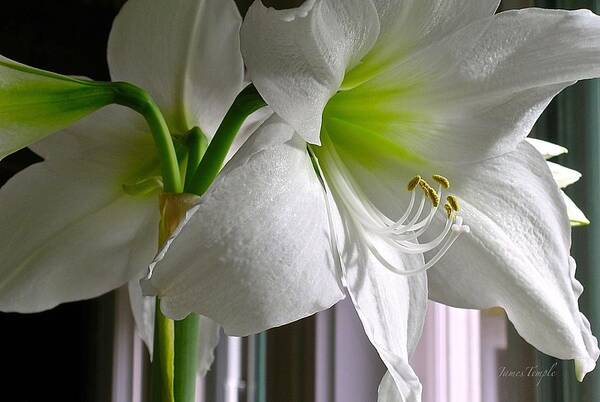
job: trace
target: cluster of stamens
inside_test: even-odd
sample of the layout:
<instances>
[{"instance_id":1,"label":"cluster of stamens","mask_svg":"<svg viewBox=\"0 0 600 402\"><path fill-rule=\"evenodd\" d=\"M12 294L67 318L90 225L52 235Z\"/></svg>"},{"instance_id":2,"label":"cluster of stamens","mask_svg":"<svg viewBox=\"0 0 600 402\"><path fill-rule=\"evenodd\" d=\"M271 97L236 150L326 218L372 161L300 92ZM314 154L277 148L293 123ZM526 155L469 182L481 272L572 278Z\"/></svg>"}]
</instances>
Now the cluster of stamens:
<instances>
[{"instance_id":1,"label":"cluster of stamens","mask_svg":"<svg viewBox=\"0 0 600 402\"><path fill-rule=\"evenodd\" d=\"M365 237L369 248L375 257L386 267L394 272L404 275L411 275L424 272L436 264L450 248L461 234L470 232L469 226L463 224L463 219L460 214L460 204L458 198L451 194L445 194L450 188L450 182L445 176L433 175L431 183L437 183L437 190L426 180L419 175L408 181L407 190L412 194L407 208L401 217L396 220L391 220L372 204L361 197L363 201L360 205L352 199L350 188L356 189L351 182L346 182L344 186L336 186L350 208L350 213L369 235ZM377 247L373 246L373 238L380 239L391 245L394 249L406 254L418 254L425 255L429 253L435 253L430 258L426 258L422 266L410 269L399 267L381 254ZM431 233L432 225L436 217L441 215L445 224L439 233ZM424 209L427 203L430 207L428 212ZM421 193L420 201L416 200ZM442 199L446 199L443 206Z\"/></svg>"},{"instance_id":2,"label":"cluster of stamens","mask_svg":"<svg viewBox=\"0 0 600 402\"><path fill-rule=\"evenodd\" d=\"M324 155L324 160L327 167L328 184L350 218L362 228L361 233L365 244L382 265L394 272L403 275L412 275L427 271L441 259L461 234L470 232L469 226L465 225L460 214L460 204L456 195L446 194L452 184L446 177L439 175L432 175L432 182L437 184L437 190L426 180L419 175L408 181L407 190L411 193L408 205L401 217L393 221L375 205L370 200L345 166L335 151ZM408 269L401 263L393 263L390 259L397 261L397 251L404 254L421 255L425 257L422 266ZM380 251L380 241L387 243L393 251L393 256L385 257ZM434 221L443 223L443 227L439 233L431 233ZM324 177L319 162L317 165L320 175ZM427 203L430 207L428 212L424 209ZM431 258L427 258L428 253L435 253ZM442 199L446 199L443 208L441 204Z\"/></svg>"},{"instance_id":3,"label":"cluster of stamens","mask_svg":"<svg viewBox=\"0 0 600 402\"><path fill-rule=\"evenodd\" d=\"M409 270L397 267L380 254L373 246L371 250L384 266L397 273L405 275L414 274L426 271L439 261L461 234L470 232L469 226L463 224L463 220L460 214L460 204L458 198L451 194L446 195L443 210L440 206L444 191L450 190L450 182L445 176L435 175L431 178L438 186L437 190L428 182L420 176L415 177L408 182L407 189L411 194L409 205L403 216L393 222L387 222L377 229L370 225L371 232L376 233L396 248L407 254L423 254L435 251L434 255L425 262L423 266ZM421 242L420 238L429 230L435 217L438 212L444 214L446 222L441 232L436 236L429 234L429 241ZM418 206L415 206L418 189L422 194L421 200ZM425 216L423 210L426 203L430 203L430 210Z\"/></svg>"}]
</instances>

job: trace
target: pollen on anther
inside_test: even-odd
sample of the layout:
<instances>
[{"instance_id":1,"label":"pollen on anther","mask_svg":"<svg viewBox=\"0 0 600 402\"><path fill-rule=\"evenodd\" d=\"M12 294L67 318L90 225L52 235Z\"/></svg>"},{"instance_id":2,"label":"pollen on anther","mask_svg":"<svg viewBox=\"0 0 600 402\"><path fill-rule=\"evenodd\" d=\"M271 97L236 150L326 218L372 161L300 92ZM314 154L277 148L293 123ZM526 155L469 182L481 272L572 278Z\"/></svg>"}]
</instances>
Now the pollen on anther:
<instances>
[{"instance_id":1,"label":"pollen on anther","mask_svg":"<svg viewBox=\"0 0 600 402\"><path fill-rule=\"evenodd\" d=\"M428 196L432 203L434 207L438 207L440 203L441 199L440 195L438 194L436 190L430 187L427 190L427 192Z\"/></svg>"},{"instance_id":2,"label":"pollen on anther","mask_svg":"<svg viewBox=\"0 0 600 402\"><path fill-rule=\"evenodd\" d=\"M444 208L446 212L448 218L450 218L453 212L453 210L451 206L447 203L444 206Z\"/></svg>"},{"instance_id":3,"label":"pollen on anther","mask_svg":"<svg viewBox=\"0 0 600 402\"><path fill-rule=\"evenodd\" d=\"M432 179L443 187L443 188L448 189L450 186L450 182L446 177L439 175L434 175L433 174Z\"/></svg>"},{"instance_id":4,"label":"pollen on anther","mask_svg":"<svg viewBox=\"0 0 600 402\"><path fill-rule=\"evenodd\" d=\"M459 212L460 210L460 205L457 197L453 195L449 195L447 198L447 202L450 206L454 211Z\"/></svg>"},{"instance_id":5,"label":"pollen on anther","mask_svg":"<svg viewBox=\"0 0 600 402\"><path fill-rule=\"evenodd\" d=\"M422 179L418 182L418 184L421 188L427 197L432 203L434 207L440 206L439 205L441 200L440 196L434 188L429 185L426 180Z\"/></svg>"},{"instance_id":6,"label":"pollen on anther","mask_svg":"<svg viewBox=\"0 0 600 402\"><path fill-rule=\"evenodd\" d=\"M409 182L407 186L408 191L413 191L416 187L422 180L421 176L418 175L409 181Z\"/></svg>"}]
</instances>

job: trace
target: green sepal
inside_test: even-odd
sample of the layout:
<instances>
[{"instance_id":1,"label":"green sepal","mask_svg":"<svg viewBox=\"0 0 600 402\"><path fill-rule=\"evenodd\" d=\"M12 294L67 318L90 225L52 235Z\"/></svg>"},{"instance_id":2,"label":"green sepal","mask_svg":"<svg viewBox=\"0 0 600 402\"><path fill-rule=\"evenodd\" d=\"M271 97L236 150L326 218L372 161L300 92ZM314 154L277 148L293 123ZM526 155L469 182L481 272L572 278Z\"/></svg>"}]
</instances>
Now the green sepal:
<instances>
[{"instance_id":1,"label":"green sepal","mask_svg":"<svg viewBox=\"0 0 600 402\"><path fill-rule=\"evenodd\" d=\"M107 105L113 103L115 95L109 84L70 77L38 69L18 63L0 55L0 159L34 143L55 132L67 127L82 118Z\"/></svg>"}]
</instances>

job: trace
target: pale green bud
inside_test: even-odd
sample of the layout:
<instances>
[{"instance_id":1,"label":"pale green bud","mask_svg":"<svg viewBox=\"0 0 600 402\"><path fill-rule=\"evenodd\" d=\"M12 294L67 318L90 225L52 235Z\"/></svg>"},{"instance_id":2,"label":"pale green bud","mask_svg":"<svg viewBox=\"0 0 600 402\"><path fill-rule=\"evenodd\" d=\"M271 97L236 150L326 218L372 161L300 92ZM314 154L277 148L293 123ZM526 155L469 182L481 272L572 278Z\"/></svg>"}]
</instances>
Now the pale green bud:
<instances>
[{"instance_id":1,"label":"pale green bud","mask_svg":"<svg viewBox=\"0 0 600 402\"><path fill-rule=\"evenodd\" d=\"M110 83L95 82L61 75L30 67L0 56L0 159L45 137L70 125L78 120L107 105L113 103L115 95Z\"/></svg>"}]
</instances>

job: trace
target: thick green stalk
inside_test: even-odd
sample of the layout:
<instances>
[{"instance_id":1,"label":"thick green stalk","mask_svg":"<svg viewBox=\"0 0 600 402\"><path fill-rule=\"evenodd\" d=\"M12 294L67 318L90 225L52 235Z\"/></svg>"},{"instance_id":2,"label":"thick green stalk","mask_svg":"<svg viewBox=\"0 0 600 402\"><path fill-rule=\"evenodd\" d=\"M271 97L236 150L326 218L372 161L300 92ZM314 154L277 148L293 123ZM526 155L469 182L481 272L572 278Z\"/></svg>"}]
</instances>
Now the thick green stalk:
<instances>
[{"instance_id":1,"label":"thick green stalk","mask_svg":"<svg viewBox=\"0 0 600 402\"><path fill-rule=\"evenodd\" d=\"M197 195L202 195L207 190L214 180L221 169L226 156L241 126L248 116L262 107L267 106L265 102L255 89L251 84L240 93L227 113L210 144L195 173L193 174L190 185L187 191ZM187 173L192 175L192 171Z\"/></svg>"},{"instance_id":2,"label":"thick green stalk","mask_svg":"<svg viewBox=\"0 0 600 402\"><path fill-rule=\"evenodd\" d=\"M122 82L117 82L112 84L114 90L116 94L116 103L130 108L141 114L145 119L150 129L158 152L164 184L164 192L177 193L182 192L183 188L175 149L168 126L157 105L147 93L140 88L128 83Z\"/></svg>"},{"instance_id":3,"label":"thick green stalk","mask_svg":"<svg viewBox=\"0 0 600 402\"><path fill-rule=\"evenodd\" d=\"M160 310L160 301L157 297L156 303L154 329L153 359L151 367L151 402L176 402L173 383L175 373L174 344L176 333L173 320L164 316Z\"/></svg>"},{"instance_id":4,"label":"thick green stalk","mask_svg":"<svg viewBox=\"0 0 600 402\"><path fill-rule=\"evenodd\" d=\"M191 314L183 320L175 321L174 325L175 329L175 349L174 364L175 368L174 375L174 394L176 402L195 402L195 397L196 379L198 367L199 345L200 338L199 333L199 316L196 314Z\"/></svg>"},{"instance_id":5,"label":"thick green stalk","mask_svg":"<svg viewBox=\"0 0 600 402\"><path fill-rule=\"evenodd\" d=\"M200 339L199 334L199 316L196 314L191 314L183 320L174 322L175 336L175 343L174 348L175 352L174 359L175 370L174 375L174 394L176 402L194 402L195 398L195 393L196 377L198 368L199 344ZM192 182L193 176L207 149L208 143L206 137L198 127L194 127L188 134L188 155L184 191L189 193L189 188Z\"/></svg>"}]
</instances>

